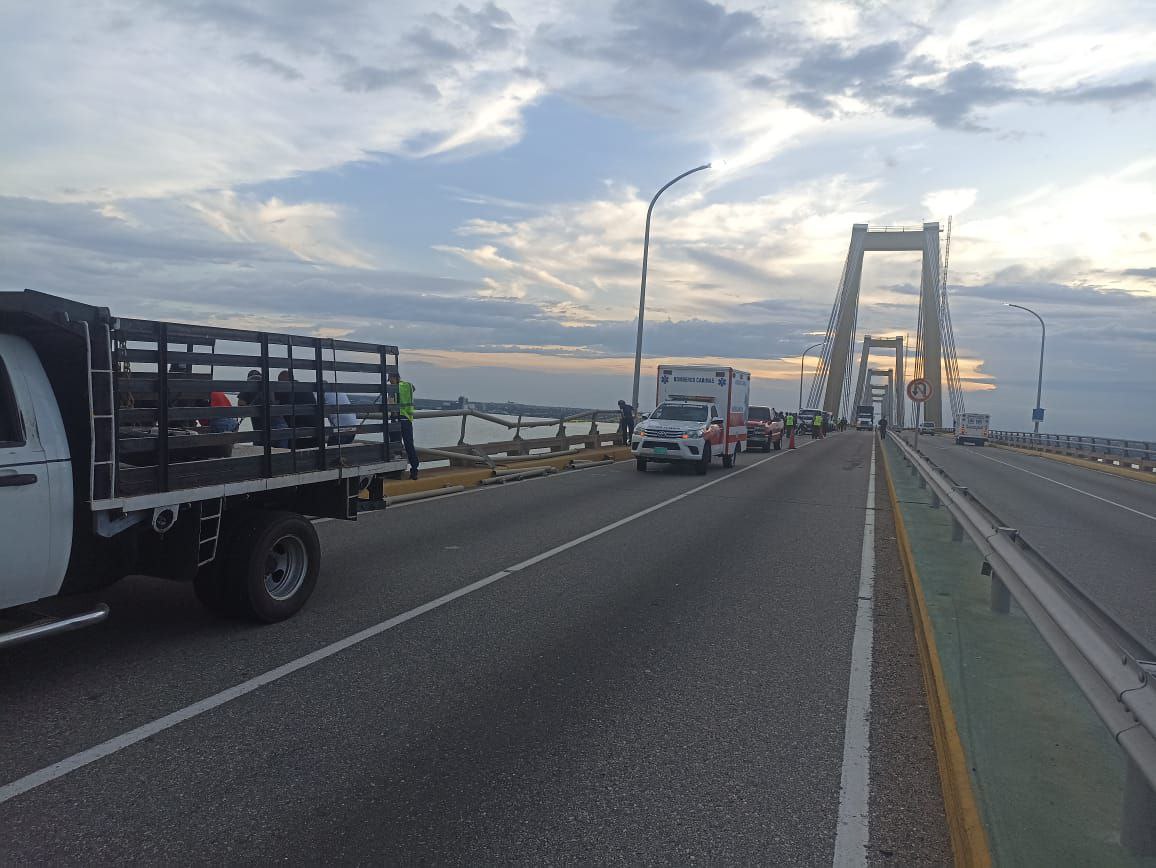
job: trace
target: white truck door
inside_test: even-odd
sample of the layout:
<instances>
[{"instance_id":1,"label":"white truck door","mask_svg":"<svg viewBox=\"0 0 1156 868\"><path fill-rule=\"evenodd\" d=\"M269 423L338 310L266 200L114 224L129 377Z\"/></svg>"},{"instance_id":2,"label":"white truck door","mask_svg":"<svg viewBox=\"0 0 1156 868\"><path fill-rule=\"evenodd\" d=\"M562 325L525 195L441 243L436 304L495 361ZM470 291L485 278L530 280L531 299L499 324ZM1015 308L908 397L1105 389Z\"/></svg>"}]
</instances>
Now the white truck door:
<instances>
[{"instance_id":1,"label":"white truck door","mask_svg":"<svg viewBox=\"0 0 1156 868\"><path fill-rule=\"evenodd\" d=\"M17 362L24 360L20 344L29 353L39 369L39 362L28 346L8 336L0 335L0 562L4 563L0 581L0 609L31 602L53 594L59 587L59 576L52 576L50 568L57 559L52 550L52 533L51 486L47 456L39 437L29 388Z\"/></svg>"}]
</instances>

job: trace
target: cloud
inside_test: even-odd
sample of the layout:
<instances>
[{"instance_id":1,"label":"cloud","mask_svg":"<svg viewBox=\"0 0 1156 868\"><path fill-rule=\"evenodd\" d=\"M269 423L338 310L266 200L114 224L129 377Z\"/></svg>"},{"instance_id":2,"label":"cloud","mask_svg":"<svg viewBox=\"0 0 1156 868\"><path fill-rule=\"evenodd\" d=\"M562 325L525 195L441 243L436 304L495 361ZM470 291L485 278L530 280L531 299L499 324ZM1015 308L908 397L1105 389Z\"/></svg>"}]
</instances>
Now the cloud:
<instances>
[{"instance_id":1,"label":"cloud","mask_svg":"<svg viewBox=\"0 0 1156 868\"><path fill-rule=\"evenodd\" d=\"M961 214L975 204L978 192L977 188L953 188L933 191L926 194L921 201L929 216L936 218Z\"/></svg>"},{"instance_id":2,"label":"cloud","mask_svg":"<svg viewBox=\"0 0 1156 868\"><path fill-rule=\"evenodd\" d=\"M254 68L264 70L286 81L296 81L303 78L302 73L295 68L267 56L257 51L248 51L237 56L238 61Z\"/></svg>"}]
</instances>

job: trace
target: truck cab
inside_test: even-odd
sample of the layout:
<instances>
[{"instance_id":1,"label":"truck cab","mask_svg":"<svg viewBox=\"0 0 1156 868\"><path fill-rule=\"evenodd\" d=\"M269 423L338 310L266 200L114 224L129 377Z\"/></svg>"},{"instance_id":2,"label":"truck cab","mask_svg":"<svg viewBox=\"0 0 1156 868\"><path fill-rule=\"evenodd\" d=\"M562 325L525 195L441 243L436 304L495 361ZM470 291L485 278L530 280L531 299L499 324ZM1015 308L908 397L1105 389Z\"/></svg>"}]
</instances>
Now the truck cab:
<instances>
[{"instance_id":1,"label":"truck cab","mask_svg":"<svg viewBox=\"0 0 1156 868\"><path fill-rule=\"evenodd\" d=\"M0 333L0 537L20 544L4 546L4 581L0 583L0 610L55 595L59 591L71 553L73 525L73 483L69 448L61 417L49 382L33 348L24 339Z\"/></svg>"},{"instance_id":2,"label":"truck cab","mask_svg":"<svg viewBox=\"0 0 1156 868\"><path fill-rule=\"evenodd\" d=\"M764 452L781 449L784 425L782 421L774 416L770 407L753 405L748 408L747 417L747 445L748 449L760 448Z\"/></svg>"},{"instance_id":3,"label":"truck cab","mask_svg":"<svg viewBox=\"0 0 1156 868\"><path fill-rule=\"evenodd\" d=\"M715 403L692 401L667 401L658 405L645 421L635 429L631 445L639 470L645 470L649 461L660 463L694 463L697 472L704 473L715 455L720 454L724 438L724 422Z\"/></svg>"}]
</instances>

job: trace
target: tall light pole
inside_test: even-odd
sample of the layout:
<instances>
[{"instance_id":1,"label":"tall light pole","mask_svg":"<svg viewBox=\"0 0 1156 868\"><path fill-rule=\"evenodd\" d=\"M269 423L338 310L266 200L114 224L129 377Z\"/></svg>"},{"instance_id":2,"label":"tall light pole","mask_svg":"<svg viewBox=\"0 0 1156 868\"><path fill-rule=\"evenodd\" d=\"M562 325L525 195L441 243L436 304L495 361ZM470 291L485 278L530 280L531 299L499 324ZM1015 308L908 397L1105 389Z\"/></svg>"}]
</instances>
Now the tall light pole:
<instances>
[{"instance_id":1,"label":"tall light pole","mask_svg":"<svg viewBox=\"0 0 1156 868\"><path fill-rule=\"evenodd\" d=\"M632 405L637 412L639 403L639 392L644 320L649 240L652 212L656 202L663 192L678 181L694 173L711 168L709 163L697 167L681 174L669 181L658 190L650 202L646 217L639 307L632 401Z\"/></svg>"},{"instance_id":2,"label":"tall light pole","mask_svg":"<svg viewBox=\"0 0 1156 868\"><path fill-rule=\"evenodd\" d=\"M811 350L823 345L823 342L819 342L809 347L804 350L801 358L800 365L799 397L798 410L803 410L802 396L804 373L804 367L806 354Z\"/></svg>"},{"instance_id":3,"label":"tall light pole","mask_svg":"<svg viewBox=\"0 0 1156 868\"><path fill-rule=\"evenodd\" d=\"M1034 433L1038 434L1042 415L1041 400L1045 342L1046 342L1046 326L1042 318L1033 310L1021 305L1005 302L1005 306L1021 309L1032 314L1040 323L1042 331L1041 336L1040 358L1037 385L1037 397L1035 410L1033 413Z\"/></svg>"}]
</instances>

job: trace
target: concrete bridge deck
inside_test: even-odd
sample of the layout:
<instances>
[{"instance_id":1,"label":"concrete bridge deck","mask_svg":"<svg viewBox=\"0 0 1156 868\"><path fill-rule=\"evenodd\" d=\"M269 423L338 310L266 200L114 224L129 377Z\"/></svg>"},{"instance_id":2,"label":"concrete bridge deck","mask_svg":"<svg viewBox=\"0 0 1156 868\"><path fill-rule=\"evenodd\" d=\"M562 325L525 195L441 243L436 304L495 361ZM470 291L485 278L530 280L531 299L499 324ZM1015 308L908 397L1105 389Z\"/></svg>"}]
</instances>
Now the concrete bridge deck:
<instances>
[{"instance_id":1,"label":"concrete bridge deck","mask_svg":"<svg viewBox=\"0 0 1156 868\"><path fill-rule=\"evenodd\" d=\"M668 467L641 474L625 462L395 507L353 523L320 525L327 559L317 593L299 618L264 628L213 619L195 605L190 587L133 578L104 593L114 612L107 626L16 649L1 657L0 850L12 863L203 862L652 862L831 863L839 847L880 860L942 862L949 858L934 757L885 495L868 500L873 438L850 432L766 457L745 454L738 467L700 477ZM852 675L853 641L867 556L874 560L877 603L869 730L843 738L865 674ZM876 544L862 545L871 514Z\"/></svg>"}]
</instances>

